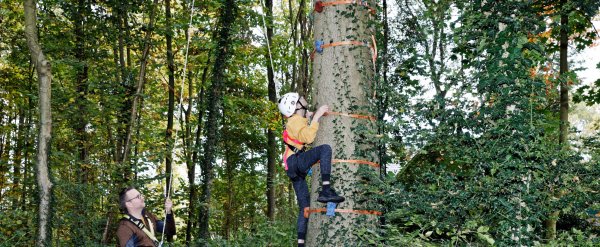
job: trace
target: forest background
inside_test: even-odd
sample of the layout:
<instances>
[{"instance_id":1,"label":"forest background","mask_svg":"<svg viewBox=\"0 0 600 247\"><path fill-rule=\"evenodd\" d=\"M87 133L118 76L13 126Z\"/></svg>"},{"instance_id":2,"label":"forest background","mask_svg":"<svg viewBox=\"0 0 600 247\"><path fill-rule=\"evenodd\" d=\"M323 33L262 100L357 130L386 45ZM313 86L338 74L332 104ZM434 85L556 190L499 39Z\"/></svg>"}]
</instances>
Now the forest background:
<instances>
[{"instance_id":1,"label":"forest background","mask_svg":"<svg viewBox=\"0 0 600 247\"><path fill-rule=\"evenodd\" d=\"M60 246L98 246L115 244L115 228L119 217L117 192L123 187L135 184L145 195L147 207L160 217L165 194L174 200L178 231L174 246L294 246L297 208L294 193L281 165L283 120L274 103L284 92L297 91L310 97L314 93L312 81L313 21L313 1L271 1L202 0L198 1L70 1L54 0L41 2L4 0L0 2L0 246L32 246L38 244ZM365 246L512 246L555 245L598 246L599 238L600 143L598 139L600 88L598 0L574 1L385 0L367 3L376 9L368 26L375 30L379 56L375 65L373 114L377 119L377 133L371 136L377 149L382 171L376 174L363 171L363 183L357 185L383 212L378 229L356 226L348 242L327 244ZM40 149L44 99L39 68L51 64L51 115L52 131L48 149ZM38 62L31 52L32 40L25 27L33 27L48 64ZM26 26L27 7L36 6L35 25ZM350 16L362 8L335 6ZM48 180L44 183L43 167L48 169ZM40 155L46 155L48 163L40 162Z\"/></svg>"}]
</instances>

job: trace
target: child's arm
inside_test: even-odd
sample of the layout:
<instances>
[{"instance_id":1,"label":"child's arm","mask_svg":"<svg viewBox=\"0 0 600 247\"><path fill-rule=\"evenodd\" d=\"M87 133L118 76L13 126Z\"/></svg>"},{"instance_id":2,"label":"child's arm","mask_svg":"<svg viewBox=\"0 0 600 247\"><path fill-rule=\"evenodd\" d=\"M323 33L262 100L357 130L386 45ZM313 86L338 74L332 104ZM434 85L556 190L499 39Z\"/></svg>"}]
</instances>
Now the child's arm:
<instances>
[{"instance_id":1,"label":"child's arm","mask_svg":"<svg viewBox=\"0 0 600 247\"><path fill-rule=\"evenodd\" d=\"M329 109L328 105L324 105L320 107L319 108L316 112L315 112L313 117L312 122L318 122L318 121L322 115L323 117L329 110Z\"/></svg>"}]
</instances>

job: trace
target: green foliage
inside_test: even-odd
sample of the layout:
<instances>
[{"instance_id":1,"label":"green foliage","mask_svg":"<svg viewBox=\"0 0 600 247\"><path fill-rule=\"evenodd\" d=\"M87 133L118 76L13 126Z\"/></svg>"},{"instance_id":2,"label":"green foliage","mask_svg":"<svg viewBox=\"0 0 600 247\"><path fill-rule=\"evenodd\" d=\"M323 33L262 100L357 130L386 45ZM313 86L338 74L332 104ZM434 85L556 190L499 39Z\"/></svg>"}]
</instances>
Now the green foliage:
<instances>
[{"instance_id":1,"label":"green foliage","mask_svg":"<svg viewBox=\"0 0 600 247\"><path fill-rule=\"evenodd\" d=\"M374 140L381 140L381 164L398 164L402 168L399 174L374 174L372 168L361 169L361 204L386 212L381 229L360 229L352 233L360 244L375 246L597 246L598 229L585 224L563 223L572 216L575 222L586 222L586 209L598 210L600 184L600 136L574 141L570 150L557 145L556 91L548 90L543 77L529 72L553 60L561 13L569 13L569 33L578 49L589 45L597 33L585 31L598 7L598 0L572 1L561 7L558 1L545 1L543 5L531 5L529 1L398 1L400 16L391 22L386 84L381 73L374 88L362 88L368 92L376 88L378 125L377 132L355 120L356 143L367 147ZM175 149L175 190L173 194L179 235L174 245L184 245L187 219L197 226L198 206L187 208L189 191L197 191L196 202L201 191L189 186L183 161L197 154L190 164L196 167L204 152L207 93L213 83L210 69L215 61L217 22L221 1L197 1L191 27L189 23L190 1L173 3L173 31L177 89L166 87L167 70L164 37L166 30L163 6L157 6L156 25L136 123L129 123L135 84L139 78L141 57L152 2L102 1L79 5L74 2L56 0L38 2L38 25L40 41L53 67L52 103L53 129L50 168L54 183L52 241L56 246L99 246L107 228L109 246L114 244L114 225L106 226L111 214L117 213L117 189L126 185L137 185L145 194L148 208L162 218L166 147L165 135L168 89L180 93L187 28L192 28L182 110L190 108L189 125L184 122L186 113L175 117L180 120ZM212 246L292 246L295 242L296 208L288 179L278 165L275 183L277 197L276 222L266 221L266 128L280 134L282 120L274 105L267 100L266 74L263 70L267 54L262 35L255 32L263 23L255 1L236 1L239 9L232 31L230 67L223 67L222 117L216 129L223 138L218 142L212 191L210 230L216 238L207 243ZM37 213L35 173L37 118L37 84L23 32L23 10L21 1L10 0L0 2L0 229L0 246L32 246L35 238ZM294 89L310 91L309 53L313 49L309 2L302 8L293 3L275 11L273 43L271 49L277 85L281 93ZM599 82L579 89L573 100L590 105L600 103ZM560 210L558 239L548 242L542 236L549 213ZM128 127L133 124L130 160L120 161ZM351 98L345 103L351 111L374 112L366 107L355 107L359 99ZM181 141L188 126L193 137L198 130L200 143ZM362 7L350 6L339 15L351 19ZM377 17L366 23L354 22L351 32L375 24ZM559 80L578 81L574 72L550 82L557 85ZM336 74L345 83L349 83L345 71ZM196 180L207 171L196 168ZM432 98L425 95L436 87L440 86ZM550 36L535 37L549 28ZM79 80L86 67L86 80ZM341 88L345 97L351 92ZM343 139L338 146L348 145Z\"/></svg>"},{"instance_id":2,"label":"green foliage","mask_svg":"<svg viewBox=\"0 0 600 247\"><path fill-rule=\"evenodd\" d=\"M30 246L34 245L35 233L35 218L31 217L31 215L36 213L32 211L12 210L3 210L3 212L0 216L0 237L0 246Z\"/></svg>"},{"instance_id":3,"label":"green foliage","mask_svg":"<svg viewBox=\"0 0 600 247\"><path fill-rule=\"evenodd\" d=\"M224 239L219 237L208 242L208 246L250 246L254 247L265 246L294 246L296 243L296 238L295 219L290 217L280 221L269 222L263 217L259 217L259 221L251 227L235 233L230 239Z\"/></svg>"}]
</instances>

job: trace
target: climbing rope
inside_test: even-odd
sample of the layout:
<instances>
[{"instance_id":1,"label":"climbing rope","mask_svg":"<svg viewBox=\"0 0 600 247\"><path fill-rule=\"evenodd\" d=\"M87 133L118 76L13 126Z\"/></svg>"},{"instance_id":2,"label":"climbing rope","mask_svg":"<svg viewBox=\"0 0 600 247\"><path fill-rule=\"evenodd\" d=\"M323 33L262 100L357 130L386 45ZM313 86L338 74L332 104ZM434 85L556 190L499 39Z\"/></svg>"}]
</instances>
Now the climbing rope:
<instances>
[{"instance_id":1,"label":"climbing rope","mask_svg":"<svg viewBox=\"0 0 600 247\"><path fill-rule=\"evenodd\" d=\"M267 13L263 13L261 16L263 24L263 31L267 45L269 57L270 64L273 69L274 64L273 61L272 56L269 39L267 31L267 27L266 22L264 16ZM265 3L261 0L261 4L264 10L266 7ZM277 95L277 88L275 88L275 95Z\"/></svg>"},{"instance_id":2,"label":"climbing rope","mask_svg":"<svg viewBox=\"0 0 600 247\"><path fill-rule=\"evenodd\" d=\"M191 7L190 16L187 31L186 29L187 34L186 41L185 56L184 61L183 76L181 84L178 107L178 111L177 115L179 119L180 121L182 117L183 99L184 85L186 80L187 72L186 74L187 68L189 51L189 47L191 36L189 33L190 28L192 25L194 9L195 0L192 0ZM165 197L169 199L171 195L173 176L173 166L171 166L169 173L169 181ZM159 244L159 247L163 244L164 240L165 230L167 223L167 214L165 208L165 217L163 223L163 227L161 233L161 240ZM178 128L175 128L174 136L175 140L173 145L175 148L177 142L178 138L177 139Z\"/></svg>"}]
</instances>

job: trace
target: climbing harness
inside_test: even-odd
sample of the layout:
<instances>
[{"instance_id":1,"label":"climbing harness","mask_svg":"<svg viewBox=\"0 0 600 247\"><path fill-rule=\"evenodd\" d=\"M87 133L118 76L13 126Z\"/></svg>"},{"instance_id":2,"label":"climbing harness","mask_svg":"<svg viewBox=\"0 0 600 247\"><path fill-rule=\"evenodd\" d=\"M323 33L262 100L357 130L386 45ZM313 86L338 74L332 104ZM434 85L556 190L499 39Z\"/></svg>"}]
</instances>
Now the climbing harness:
<instances>
[{"instance_id":1,"label":"climbing harness","mask_svg":"<svg viewBox=\"0 0 600 247\"><path fill-rule=\"evenodd\" d=\"M147 216L143 215L143 216L148 224L147 228L141 219L136 219L128 214L123 214L122 217L123 220L126 220L132 223L145 233L153 242L156 246L162 246L162 240L160 243L155 236L154 231L154 227L151 221Z\"/></svg>"},{"instance_id":2,"label":"climbing harness","mask_svg":"<svg viewBox=\"0 0 600 247\"><path fill-rule=\"evenodd\" d=\"M305 151L305 147L301 148L303 149L299 149L288 142L292 142L299 145L303 145L305 144L304 143L300 141L289 136L287 130L283 130L283 140L287 147L289 148L284 151L282 159L285 166L285 169L287 172L288 168L287 161L286 157L288 153L288 149L294 152L295 153L297 153Z\"/></svg>"},{"instance_id":3,"label":"climbing harness","mask_svg":"<svg viewBox=\"0 0 600 247\"><path fill-rule=\"evenodd\" d=\"M369 13L374 15L376 13L376 9L369 5L367 1L365 0L345 0L333 1L325 2L318 0L319 1L315 1L314 7L314 11L320 13L323 11L324 7L336 5L347 4L355 4L357 5L364 6L369 9Z\"/></svg>"}]
</instances>

